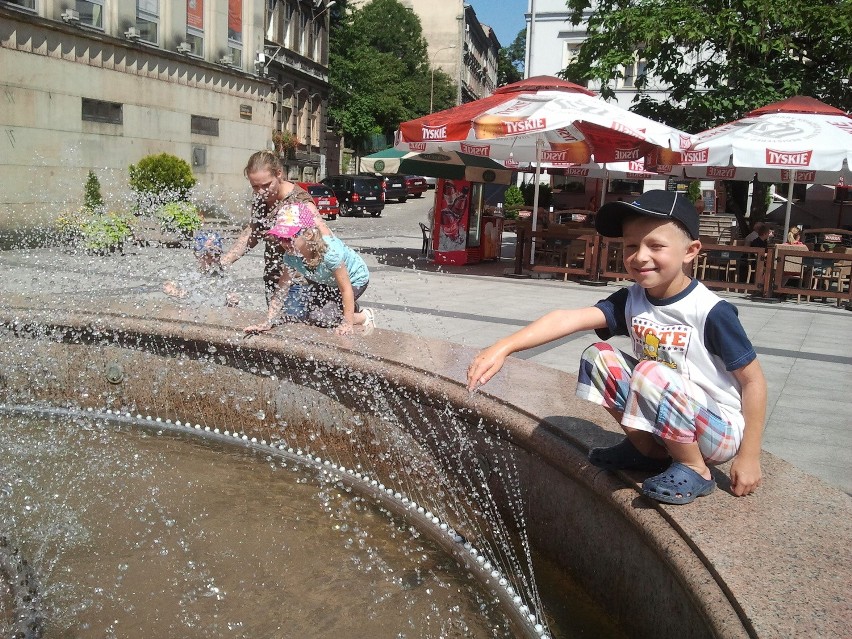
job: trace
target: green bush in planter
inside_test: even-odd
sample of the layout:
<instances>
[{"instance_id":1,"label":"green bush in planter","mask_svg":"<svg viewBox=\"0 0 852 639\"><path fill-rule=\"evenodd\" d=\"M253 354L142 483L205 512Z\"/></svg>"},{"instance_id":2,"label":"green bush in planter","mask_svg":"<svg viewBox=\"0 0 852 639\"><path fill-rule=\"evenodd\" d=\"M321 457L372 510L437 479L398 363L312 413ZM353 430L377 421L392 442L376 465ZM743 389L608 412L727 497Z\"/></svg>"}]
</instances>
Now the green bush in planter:
<instances>
[{"instance_id":1,"label":"green bush in planter","mask_svg":"<svg viewBox=\"0 0 852 639\"><path fill-rule=\"evenodd\" d=\"M81 245L89 252L101 254L113 252L122 248L124 244L133 234L132 227L128 218L121 213L110 212L106 213L93 213L87 218L82 221L80 228Z\"/></svg>"},{"instance_id":2,"label":"green bush in planter","mask_svg":"<svg viewBox=\"0 0 852 639\"><path fill-rule=\"evenodd\" d=\"M180 158L166 153L152 155L142 158L138 164L129 166L130 187L136 194L140 212L157 208L164 203L178 201L184 201L188 199L190 190L197 182L188 163Z\"/></svg>"},{"instance_id":3,"label":"green bush in planter","mask_svg":"<svg viewBox=\"0 0 852 639\"><path fill-rule=\"evenodd\" d=\"M190 202L181 201L179 202L170 202L160 207L157 211L156 216L165 231L179 233L186 238L191 237L202 226L202 218L196 205Z\"/></svg>"},{"instance_id":4,"label":"green bush in planter","mask_svg":"<svg viewBox=\"0 0 852 639\"><path fill-rule=\"evenodd\" d=\"M504 194L504 202L503 209L505 219L514 220L518 218L518 211L520 207L524 205L524 199L521 190L515 185L511 185L506 190Z\"/></svg>"}]
</instances>

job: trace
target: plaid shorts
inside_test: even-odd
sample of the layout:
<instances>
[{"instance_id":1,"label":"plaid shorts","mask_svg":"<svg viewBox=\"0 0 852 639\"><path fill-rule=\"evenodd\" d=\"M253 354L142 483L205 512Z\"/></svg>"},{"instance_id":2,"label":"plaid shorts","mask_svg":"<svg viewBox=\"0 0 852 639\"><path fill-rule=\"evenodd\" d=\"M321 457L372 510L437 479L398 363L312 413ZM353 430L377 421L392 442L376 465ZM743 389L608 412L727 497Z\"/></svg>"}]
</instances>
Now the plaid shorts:
<instances>
[{"instance_id":1,"label":"plaid shorts","mask_svg":"<svg viewBox=\"0 0 852 639\"><path fill-rule=\"evenodd\" d=\"M625 427L651 433L660 439L686 444L696 442L705 460L721 463L735 456L741 442L741 430L725 418L717 403L693 382L664 365L650 360L639 361L605 343L597 343L586 349L582 355L576 392L577 396L616 411L623 413L621 424Z\"/></svg>"}]
</instances>

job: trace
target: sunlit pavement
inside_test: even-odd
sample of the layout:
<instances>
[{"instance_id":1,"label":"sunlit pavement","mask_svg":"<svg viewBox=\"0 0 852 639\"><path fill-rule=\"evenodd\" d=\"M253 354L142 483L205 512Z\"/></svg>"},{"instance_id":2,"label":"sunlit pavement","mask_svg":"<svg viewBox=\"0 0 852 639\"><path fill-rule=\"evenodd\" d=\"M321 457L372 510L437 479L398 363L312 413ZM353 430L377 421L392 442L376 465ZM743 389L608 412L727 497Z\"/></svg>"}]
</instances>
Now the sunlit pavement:
<instances>
[{"instance_id":1,"label":"sunlit pavement","mask_svg":"<svg viewBox=\"0 0 852 639\"><path fill-rule=\"evenodd\" d=\"M504 235L504 261L472 266L440 269L420 253L423 238L417 222L427 223L433 190L426 197L387 205L381 218L340 218L328 224L347 244L361 251L371 269L371 282L360 302L375 309L378 327L478 348L483 347L556 307L576 307L591 304L615 291L618 285L596 288L556 279L512 279L501 276L504 270L511 270L514 235ZM758 352L770 389L764 448L852 495L852 312L824 302L767 304L750 300L745 295L721 293L739 309L740 317ZM0 251L0 297L15 293L49 294L67 298L69 306L93 305L101 297L141 299L147 303L174 303L162 293L162 281L190 277L194 266L191 250L133 246L122 256L95 257L70 254L57 249ZM233 266L230 285L240 291L242 308L257 310L259 320L265 308L260 281L262 254L260 246ZM595 338L586 332L516 356L574 373L582 350ZM553 393L573 393L572 388L554 388Z\"/></svg>"}]
</instances>

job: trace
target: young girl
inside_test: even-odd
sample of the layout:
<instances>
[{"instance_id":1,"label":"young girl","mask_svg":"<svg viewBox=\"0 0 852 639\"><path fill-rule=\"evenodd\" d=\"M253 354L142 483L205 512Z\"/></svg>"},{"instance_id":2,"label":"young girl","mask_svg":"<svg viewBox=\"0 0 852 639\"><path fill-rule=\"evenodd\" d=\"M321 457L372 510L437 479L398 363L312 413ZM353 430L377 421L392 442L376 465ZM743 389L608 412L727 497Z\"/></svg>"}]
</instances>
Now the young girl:
<instances>
[{"instance_id":1,"label":"young girl","mask_svg":"<svg viewBox=\"0 0 852 639\"><path fill-rule=\"evenodd\" d=\"M247 327L244 332L251 333L269 331L280 316L291 286L291 271L301 274L308 281L301 291L304 322L328 327L335 326L337 334L350 334L354 325L362 325L366 332L374 328L374 312L369 308L360 309L356 301L368 286L369 270L360 255L334 236L321 230L312 211L301 203L281 207L274 225L267 234L267 242L277 242L282 268L271 298L265 323Z\"/></svg>"},{"instance_id":2,"label":"young girl","mask_svg":"<svg viewBox=\"0 0 852 639\"><path fill-rule=\"evenodd\" d=\"M254 197L250 222L242 231L232 247L221 258L220 263L223 268L235 262L262 240L266 238L264 258L264 280L267 303L269 303L281 273L281 264L276 255L277 245L275 238L267 235L282 207L298 203L305 205L315 217L315 225L320 227L323 233L330 233L314 204L312 197L306 191L284 177L283 167L278 157L270 151L258 151L250 156L244 171L254 193Z\"/></svg>"}]
</instances>

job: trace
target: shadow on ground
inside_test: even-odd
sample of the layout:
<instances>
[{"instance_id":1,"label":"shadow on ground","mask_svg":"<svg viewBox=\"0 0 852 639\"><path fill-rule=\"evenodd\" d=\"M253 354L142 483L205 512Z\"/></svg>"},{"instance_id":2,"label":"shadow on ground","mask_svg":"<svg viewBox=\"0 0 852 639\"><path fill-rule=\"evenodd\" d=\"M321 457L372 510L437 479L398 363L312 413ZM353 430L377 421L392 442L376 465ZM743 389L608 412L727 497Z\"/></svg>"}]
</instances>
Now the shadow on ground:
<instances>
[{"instance_id":1,"label":"shadow on ground","mask_svg":"<svg viewBox=\"0 0 852 639\"><path fill-rule=\"evenodd\" d=\"M410 268L414 270L444 273L458 275L468 275L498 277L502 277L507 269L512 269L515 261L506 259L496 260L489 260L473 264L462 265L444 264L436 264L431 257L423 255L419 249L397 248L359 247L358 251L362 254L375 256L380 265L401 268Z\"/></svg>"}]
</instances>

